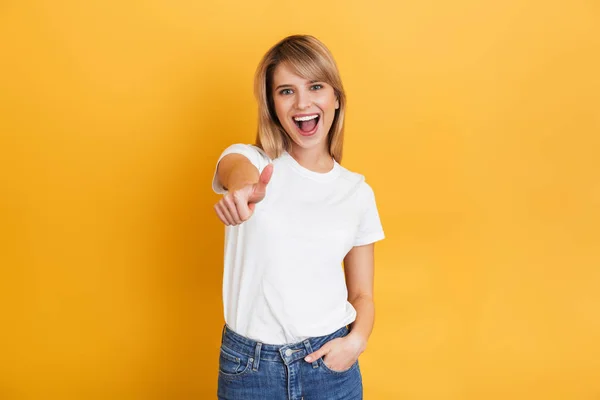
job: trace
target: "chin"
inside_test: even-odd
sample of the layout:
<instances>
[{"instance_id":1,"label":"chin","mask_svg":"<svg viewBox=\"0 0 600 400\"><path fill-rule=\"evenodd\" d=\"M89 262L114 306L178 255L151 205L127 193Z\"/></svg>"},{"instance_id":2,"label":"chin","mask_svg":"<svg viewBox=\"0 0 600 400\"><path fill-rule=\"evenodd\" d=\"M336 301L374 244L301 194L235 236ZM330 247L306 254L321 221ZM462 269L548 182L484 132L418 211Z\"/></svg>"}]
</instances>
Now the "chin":
<instances>
[{"instance_id":1,"label":"chin","mask_svg":"<svg viewBox=\"0 0 600 400\"><path fill-rule=\"evenodd\" d=\"M296 134L292 135L287 134L289 135L295 145L305 150L322 147L324 142L326 142L326 137L319 132L318 132L313 135L308 137Z\"/></svg>"}]
</instances>

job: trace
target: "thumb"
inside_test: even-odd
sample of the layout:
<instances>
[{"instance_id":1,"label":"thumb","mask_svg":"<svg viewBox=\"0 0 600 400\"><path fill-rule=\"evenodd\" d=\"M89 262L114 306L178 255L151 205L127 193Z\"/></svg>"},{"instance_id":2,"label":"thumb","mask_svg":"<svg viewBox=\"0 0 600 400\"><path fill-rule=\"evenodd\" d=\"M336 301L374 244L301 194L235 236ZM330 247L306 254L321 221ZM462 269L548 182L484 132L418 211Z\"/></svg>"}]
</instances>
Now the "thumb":
<instances>
[{"instance_id":1,"label":"thumb","mask_svg":"<svg viewBox=\"0 0 600 400\"><path fill-rule=\"evenodd\" d=\"M249 203L255 203L259 202L265 198L266 192L266 188L272 176L273 170L273 164L271 163L264 168L259 178L259 180L254 186L253 191L248 200Z\"/></svg>"},{"instance_id":2,"label":"thumb","mask_svg":"<svg viewBox=\"0 0 600 400\"><path fill-rule=\"evenodd\" d=\"M320 358L329 352L329 348L325 345L316 351L310 354L306 357L303 359L307 362L312 362Z\"/></svg>"}]
</instances>

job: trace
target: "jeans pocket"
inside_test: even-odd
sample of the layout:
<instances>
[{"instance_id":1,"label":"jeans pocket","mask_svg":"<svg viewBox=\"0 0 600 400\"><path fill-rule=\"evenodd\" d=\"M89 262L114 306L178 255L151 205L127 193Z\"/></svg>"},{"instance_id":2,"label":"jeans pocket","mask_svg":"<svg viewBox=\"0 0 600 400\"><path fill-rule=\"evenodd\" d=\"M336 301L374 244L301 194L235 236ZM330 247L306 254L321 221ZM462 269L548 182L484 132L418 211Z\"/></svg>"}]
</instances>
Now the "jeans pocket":
<instances>
[{"instance_id":1,"label":"jeans pocket","mask_svg":"<svg viewBox=\"0 0 600 400\"><path fill-rule=\"evenodd\" d=\"M229 377L235 377L243 375L250 369L253 359L236 352L221 345L219 363L219 374Z\"/></svg>"},{"instance_id":2,"label":"jeans pocket","mask_svg":"<svg viewBox=\"0 0 600 400\"><path fill-rule=\"evenodd\" d=\"M323 359L323 357L321 357L318 361L321 367L327 372L334 374L345 374L357 368L358 364L358 360L355 361L354 364L347 369L342 371L333 370L327 366Z\"/></svg>"}]
</instances>

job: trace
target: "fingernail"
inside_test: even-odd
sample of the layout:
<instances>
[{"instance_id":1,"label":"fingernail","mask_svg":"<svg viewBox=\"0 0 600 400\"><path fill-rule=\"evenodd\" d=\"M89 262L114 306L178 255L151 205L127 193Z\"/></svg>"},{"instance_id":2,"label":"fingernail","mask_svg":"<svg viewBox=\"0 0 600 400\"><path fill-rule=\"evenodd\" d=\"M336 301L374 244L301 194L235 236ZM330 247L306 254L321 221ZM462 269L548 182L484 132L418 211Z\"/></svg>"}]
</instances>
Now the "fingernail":
<instances>
[{"instance_id":1,"label":"fingernail","mask_svg":"<svg viewBox=\"0 0 600 400\"><path fill-rule=\"evenodd\" d=\"M310 357L306 357L305 360L307 362L312 362L312 358Z\"/></svg>"}]
</instances>

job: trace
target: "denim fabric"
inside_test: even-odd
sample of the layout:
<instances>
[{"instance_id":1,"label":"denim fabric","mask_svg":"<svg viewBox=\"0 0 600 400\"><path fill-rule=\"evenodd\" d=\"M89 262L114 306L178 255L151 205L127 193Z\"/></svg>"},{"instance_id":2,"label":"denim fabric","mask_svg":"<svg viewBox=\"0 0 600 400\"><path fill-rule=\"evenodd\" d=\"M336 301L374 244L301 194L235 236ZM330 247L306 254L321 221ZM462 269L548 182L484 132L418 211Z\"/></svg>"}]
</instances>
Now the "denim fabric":
<instances>
[{"instance_id":1,"label":"denim fabric","mask_svg":"<svg viewBox=\"0 0 600 400\"><path fill-rule=\"evenodd\" d=\"M305 362L304 357L317 350L330 340L346 336L349 332L348 328L344 327L329 335L310 338L298 343L282 345L263 344L240 335L225 326L223 331L219 362L219 372L217 397L222 400L362 400L363 396L362 375L357 361L346 371L340 372L329 369L321 358L311 363Z\"/></svg>"}]
</instances>

